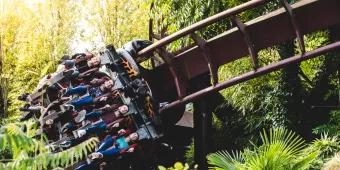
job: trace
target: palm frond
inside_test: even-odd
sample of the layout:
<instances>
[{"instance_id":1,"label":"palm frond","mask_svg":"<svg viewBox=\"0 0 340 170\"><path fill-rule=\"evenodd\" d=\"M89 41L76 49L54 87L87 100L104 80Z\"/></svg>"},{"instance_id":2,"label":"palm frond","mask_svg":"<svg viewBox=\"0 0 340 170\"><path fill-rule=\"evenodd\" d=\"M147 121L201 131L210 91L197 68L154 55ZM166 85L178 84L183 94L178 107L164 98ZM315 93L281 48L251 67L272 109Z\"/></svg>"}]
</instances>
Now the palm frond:
<instances>
[{"instance_id":1,"label":"palm frond","mask_svg":"<svg viewBox=\"0 0 340 170\"><path fill-rule=\"evenodd\" d=\"M309 169L309 166L310 168L312 162L317 158L320 153L319 151L316 151L306 154L301 155L297 160L296 162L295 160L295 164L293 164L294 166L290 169Z\"/></svg>"},{"instance_id":2,"label":"palm frond","mask_svg":"<svg viewBox=\"0 0 340 170\"><path fill-rule=\"evenodd\" d=\"M241 153L237 151L233 152L230 154L226 151L218 151L218 152L210 154L207 156L208 162L209 164L213 166L214 167L210 167L210 169L221 170L235 170L239 169L239 166L237 166L242 164L240 163L244 161L243 160Z\"/></svg>"},{"instance_id":3,"label":"palm frond","mask_svg":"<svg viewBox=\"0 0 340 170\"><path fill-rule=\"evenodd\" d=\"M38 152L45 152L46 150L44 143L42 143L42 142L27 136L23 134L0 134L0 148L1 150L6 149L6 148L11 150L15 153L17 153L21 151L22 150L29 151L37 153Z\"/></svg>"},{"instance_id":4,"label":"palm frond","mask_svg":"<svg viewBox=\"0 0 340 170\"><path fill-rule=\"evenodd\" d=\"M318 150L311 152L303 152L306 147L304 142L301 137L297 136L294 132L281 128L277 128L273 129L270 129L268 134L265 130L260 135L263 144L259 146L254 145L254 148L250 149L248 148L241 152L235 156L235 154L232 155L225 151L220 151L216 153L208 155L209 164L213 166L212 169L245 169L260 170L267 169L284 170L288 169L293 170L298 170L307 169L310 165L312 161L316 159L319 154Z\"/></svg>"},{"instance_id":5,"label":"palm frond","mask_svg":"<svg viewBox=\"0 0 340 170\"><path fill-rule=\"evenodd\" d=\"M1 131L10 134L21 134L19 135L25 134L30 137L32 137L36 134L37 128L37 123L35 121L29 120L28 121L20 122L14 122L8 123L0 128L3 130Z\"/></svg>"},{"instance_id":6,"label":"palm frond","mask_svg":"<svg viewBox=\"0 0 340 170\"><path fill-rule=\"evenodd\" d=\"M14 156L12 157L16 159L18 155L22 154L22 151L29 152L34 154L41 153L48 151L48 150L45 146L44 138L40 138L42 139L40 140L33 138L32 138L36 133L36 129L37 127L35 122L31 121L24 121L26 122L21 122L9 123L4 126L1 127L0 140L0 149L2 150L6 148L10 150L13 155Z\"/></svg>"},{"instance_id":7,"label":"palm frond","mask_svg":"<svg viewBox=\"0 0 340 170\"><path fill-rule=\"evenodd\" d=\"M12 169L16 170L25 169L51 169L63 167L66 168L83 159L88 153L93 151L99 141L97 138L90 138L84 142L67 150L65 150L61 152L55 153L47 152L36 155L38 156L32 157L25 157L21 159L17 159L12 162L5 164L5 169Z\"/></svg>"},{"instance_id":8,"label":"palm frond","mask_svg":"<svg viewBox=\"0 0 340 170\"><path fill-rule=\"evenodd\" d=\"M322 133L324 134L321 134L321 138L319 139L314 140L310 146L309 149L314 150L321 150L323 154L323 155L327 156L331 156L332 155L336 152L340 150L340 143L337 136L330 136L326 133Z\"/></svg>"},{"instance_id":9,"label":"palm frond","mask_svg":"<svg viewBox=\"0 0 340 170\"><path fill-rule=\"evenodd\" d=\"M243 153L243 155L246 161L245 165L251 169L285 169L291 164L295 157L305 146L303 140L292 132L286 130L282 128L277 128L275 129L270 129L269 134L265 131L260 134L263 144L260 146L255 148L252 152L248 151Z\"/></svg>"}]
</instances>

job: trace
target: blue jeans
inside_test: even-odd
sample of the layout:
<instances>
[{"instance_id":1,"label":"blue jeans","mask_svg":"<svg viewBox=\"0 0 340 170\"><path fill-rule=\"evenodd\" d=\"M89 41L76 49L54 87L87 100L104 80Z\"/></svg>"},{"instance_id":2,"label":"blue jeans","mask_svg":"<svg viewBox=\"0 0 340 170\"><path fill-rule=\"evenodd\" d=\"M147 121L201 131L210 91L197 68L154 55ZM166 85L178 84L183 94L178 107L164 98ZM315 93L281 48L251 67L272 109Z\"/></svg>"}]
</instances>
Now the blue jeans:
<instances>
[{"instance_id":1,"label":"blue jeans","mask_svg":"<svg viewBox=\"0 0 340 170\"><path fill-rule=\"evenodd\" d=\"M94 98L90 95L84 97L71 102L72 105L74 106L76 110L83 106L91 104L95 103L94 102Z\"/></svg>"},{"instance_id":2,"label":"blue jeans","mask_svg":"<svg viewBox=\"0 0 340 170\"><path fill-rule=\"evenodd\" d=\"M98 152L102 154L103 154L103 158L112 157L119 155L120 151L121 150L117 147L112 147L115 141L112 138L112 136L109 136L104 139L104 140L100 145L98 150L96 151ZM113 148L110 148L111 147ZM111 149L108 149L109 148Z\"/></svg>"},{"instance_id":3,"label":"blue jeans","mask_svg":"<svg viewBox=\"0 0 340 170\"><path fill-rule=\"evenodd\" d=\"M79 86L72 88L68 88L64 95L64 96L68 96L76 94L83 94L87 93L87 91L88 87L85 85L79 85Z\"/></svg>"},{"instance_id":4,"label":"blue jeans","mask_svg":"<svg viewBox=\"0 0 340 170\"><path fill-rule=\"evenodd\" d=\"M89 126L85 129L87 134L89 133L94 134L100 135L102 133L106 130L106 123L102 121L102 122L97 123Z\"/></svg>"},{"instance_id":5,"label":"blue jeans","mask_svg":"<svg viewBox=\"0 0 340 170\"><path fill-rule=\"evenodd\" d=\"M94 112L86 113L85 117L86 121L87 119L91 119L98 118L102 116L102 112L100 111L96 111Z\"/></svg>"},{"instance_id":6,"label":"blue jeans","mask_svg":"<svg viewBox=\"0 0 340 170\"><path fill-rule=\"evenodd\" d=\"M96 151L98 152L102 154L103 154L103 158L106 159L106 158L115 156L119 155L120 151L120 149L116 148L107 149L114 145L114 139L113 141L112 136L107 136L99 146L99 149ZM96 160L95 160L88 164L86 163L79 166L74 170L88 170L99 169L99 165L100 161Z\"/></svg>"}]
</instances>

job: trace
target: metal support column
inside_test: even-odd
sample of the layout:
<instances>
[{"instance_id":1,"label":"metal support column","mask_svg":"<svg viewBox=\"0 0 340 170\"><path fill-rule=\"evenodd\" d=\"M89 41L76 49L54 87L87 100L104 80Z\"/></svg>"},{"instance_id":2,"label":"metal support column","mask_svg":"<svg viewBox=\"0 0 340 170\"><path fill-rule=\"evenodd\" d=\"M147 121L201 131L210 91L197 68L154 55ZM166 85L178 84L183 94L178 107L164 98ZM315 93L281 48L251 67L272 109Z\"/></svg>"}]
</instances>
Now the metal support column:
<instances>
[{"instance_id":1,"label":"metal support column","mask_svg":"<svg viewBox=\"0 0 340 170\"><path fill-rule=\"evenodd\" d=\"M195 156L194 154L195 162L199 165L199 169L204 170L208 169L207 163L206 156L209 153L211 144L211 132L210 134L212 123L212 114L210 110L208 108L208 102L203 98L200 99L194 102L194 121L195 135L194 140Z\"/></svg>"},{"instance_id":2,"label":"metal support column","mask_svg":"<svg viewBox=\"0 0 340 170\"><path fill-rule=\"evenodd\" d=\"M194 157L196 164L198 164L200 170L204 170L208 169L206 155L210 152L212 144L212 138L211 134L212 124L212 111L213 107L211 102L212 98L210 97L213 95L208 95L207 97L201 98L193 102L194 110L194 146ZM211 86L210 79L210 75L205 75L193 80L189 83L195 88L190 90L202 89L202 88Z\"/></svg>"}]
</instances>

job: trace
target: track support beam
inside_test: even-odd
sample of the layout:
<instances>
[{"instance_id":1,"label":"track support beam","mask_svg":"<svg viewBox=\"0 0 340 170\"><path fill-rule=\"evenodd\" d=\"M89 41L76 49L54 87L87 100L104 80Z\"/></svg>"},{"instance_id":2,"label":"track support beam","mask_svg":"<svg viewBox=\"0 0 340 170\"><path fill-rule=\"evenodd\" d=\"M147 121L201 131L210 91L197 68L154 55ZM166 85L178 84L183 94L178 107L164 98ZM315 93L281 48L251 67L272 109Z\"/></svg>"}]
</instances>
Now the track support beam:
<instances>
[{"instance_id":1,"label":"track support beam","mask_svg":"<svg viewBox=\"0 0 340 170\"><path fill-rule=\"evenodd\" d=\"M212 56L211 50L210 49L207 44L207 41L195 33L192 33L191 36L195 43L201 50L205 59L208 64L208 66L211 78L212 84L215 86L218 82L217 67L211 56Z\"/></svg>"},{"instance_id":2,"label":"track support beam","mask_svg":"<svg viewBox=\"0 0 340 170\"><path fill-rule=\"evenodd\" d=\"M253 68L255 71L258 67L258 54L256 50L249 34L246 28L246 26L238 17L234 15L232 18L233 21L236 25L240 31L244 40L244 41L247 46L248 51L250 56L252 60Z\"/></svg>"},{"instance_id":3,"label":"track support beam","mask_svg":"<svg viewBox=\"0 0 340 170\"><path fill-rule=\"evenodd\" d=\"M296 17L293 11L293 9L289 3L288 4L287 0L282 0L282 3L289 16L289 19L292 25L295 32L300 49L302 54L306 53L305 52L305 45L304 41L303 36L301 33L300 28L297 21Z\"/></svg>"},{"instance_id":4,"label":"track support beam","mask_svg":"<svg viewBox=\"0 0 340 170\"><path fill-rule=\"evenodd\" d=\"M170 72L174 79L177 92L178 98L180 99L184 97L186 93L186 89L187 79L183 78L184 75L183 74L179 74L177 70L172 61L172 60L174 57L174 55L168 52L163 48L159 48L157 51L158 53L162 58L167 65L168 63L168 65Z\"/></svg>"}]
</instances>

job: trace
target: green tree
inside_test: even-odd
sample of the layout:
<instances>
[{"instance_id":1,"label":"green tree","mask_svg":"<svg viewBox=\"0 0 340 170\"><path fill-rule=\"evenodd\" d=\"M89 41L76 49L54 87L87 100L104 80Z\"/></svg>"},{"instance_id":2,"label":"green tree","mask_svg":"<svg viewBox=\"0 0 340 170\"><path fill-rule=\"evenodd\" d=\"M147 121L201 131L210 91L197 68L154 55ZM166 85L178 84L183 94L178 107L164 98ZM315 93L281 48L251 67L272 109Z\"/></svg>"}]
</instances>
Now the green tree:
<instances>
[{"instance_id":1,"label":"green tree","mask_svg":"<svg viewBox=\"0 0 340 170\"><path fill-rule=\"evenodd\" d=\"M83 0L83 8L85 12L83 14L84 18L87 18L86 22L87 22L88 27L85 29L89 29L93 30L92 34L88 35L88 37L83 37L83 39L90 39L95 40L94 42L92 42L94 46L98 46L98 41L95 39L100 39L99 41L105 44L113 44L117 47L121 47L125 43L134 39L148 39L148 20L149 4L147 1L139 0L97 0L91 1L87 0Z\"/></svg>"},{"instance_id":2,"label":"green tree","mask_svg":"<svg viewBox=\"0 0 340 170\"><path fill-rule=\"evenodd\" d=\"M22 103L16 100L18 95L25 92L31 92L38 82L38 80L48 73L54 71L58 58L69 51L69 46L74 34L76 18L75 10L77 3L72 1L64 0L59 1L51 0L41 2L37 1L13 1L5 0L1 2L1 16L0 20L1 28L1 34L2 68L3 72L1 78L7 80L2 82L7 82L6 87L8 96L8 110L10 115L15 114Z\"/></svg>"}]
</instances>

